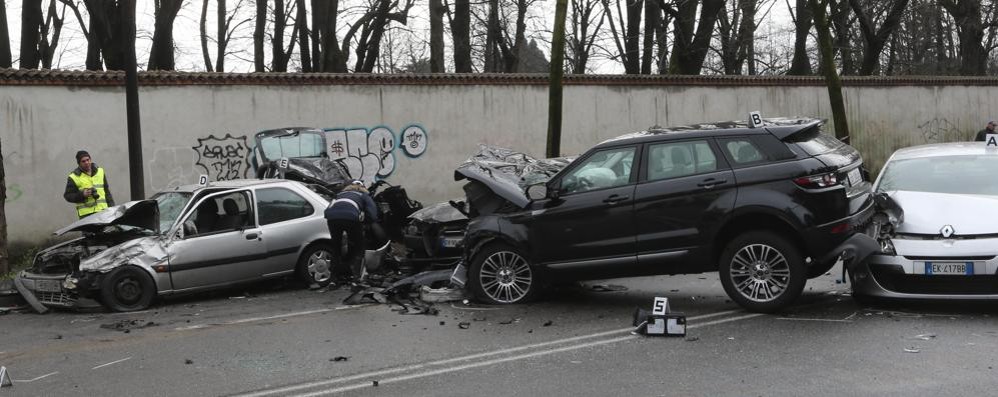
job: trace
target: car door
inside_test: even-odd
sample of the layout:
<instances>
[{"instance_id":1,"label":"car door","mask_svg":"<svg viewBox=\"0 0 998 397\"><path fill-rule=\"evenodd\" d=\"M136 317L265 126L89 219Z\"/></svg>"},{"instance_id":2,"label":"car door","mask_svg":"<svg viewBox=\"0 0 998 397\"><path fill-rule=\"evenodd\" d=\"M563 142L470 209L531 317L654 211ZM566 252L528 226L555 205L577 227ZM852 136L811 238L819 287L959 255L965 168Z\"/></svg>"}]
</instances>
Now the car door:
<instances>
[{"instance_id":1,"label":"car door","mask_svg":"<svg viewBox=\"0 0 998 397\"><path fill-rule=\"evenodd\" d=\"M266 249L262 232L255 224L252 195L248 189L211 194L200 200L193 211L188 212L181 224L185 231L180 239L175 238L168 246L171 277L176 290L201 288L255 279L262 273Z\"/></svg>"},{"instance_id":2,"label":"car door","mask_svg":"<svg viewBox=\"0 0 998 397\"><path fill-rule=\"evenodd\" d=\"M285 272L293 271L298 259L298 254L304 244L314 241L319 234L328 237L328 228L324 218L311 216L318 210L305 198L290 189L283 187L256 188L255 195L258 223L264 235L267 255L263 276L267 276Z\"/></svg>"},{"instance_id":3,"label":"car door","mask_svg":"<svg viewBox=\"0 0 998 397\"><path fill-rule=\"evenodd\" d=\"M547 267L552 269L595 268L602 264L611 265L622 263L633 263L635 236L633 213L633 200L636 174L638 146L633 145L597 150L578 161L551 185L557 192L557 197L546 202L543 209L534 212L531 218L534 256L541 263L555 263ZM586 262L594 259L609 259L598 263Z\"/></svg>"},{"instance_id":4,"label":"car door","mask_svg":"<svg viewBox=\"0 0 998 397\"><path fill-rule=\"evenodd\" d=\"M671 270L662 267L678 263L693 266L698 265L687 256L703 244L702 239L708 226L716 224L733 207L736 189L733 173L717 150L714 141L708 138L647 144L645 148L646 161L641 169L641 181L635 188L635 213L637 233L636 244L641 266L649 269L651 273L667 273Z\"/></svg>"}]
</instances>

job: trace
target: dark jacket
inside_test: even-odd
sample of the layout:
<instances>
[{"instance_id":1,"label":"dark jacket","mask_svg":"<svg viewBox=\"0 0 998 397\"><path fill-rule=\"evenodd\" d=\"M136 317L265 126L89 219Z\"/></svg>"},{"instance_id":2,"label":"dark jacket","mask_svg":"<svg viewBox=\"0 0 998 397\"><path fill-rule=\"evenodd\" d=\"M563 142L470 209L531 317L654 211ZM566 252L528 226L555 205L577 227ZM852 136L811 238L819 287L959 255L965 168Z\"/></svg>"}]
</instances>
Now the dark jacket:
<instances>
[{"instance_id":1,"label":"dark jacket","mask_svg":"<svg viewBox=\"0 0 998 397\"><path fill-rule=\"evenodd\" d=\"M82 191L79 190L72 178L67 177L67 180L64 195L65 200L72 203L82 203L86 201ZM106 170L105 169L104 179L106 198L108 206L110 207L115 205L114 199L110 189ZM91 171L90 175L92 176L97 172L98 166L95 162L91 167ZM71 172L79 177L84 172L78 167Z\"/></svg>"},{"instance_id":2,"label":"dark jacket","mask_svg":"<svg viewBox=\"0 0 998 397\"><path fill-rule=\"evenodd\" d=\"M368 194L357 191L345 191L337 194L335 199L325 211L324 215L327 220L341 220L362 221L368 223L374 223L378 222L378 213L376 205L372 198ZM361 219L361 212L365 213L363 219Z\"/></svg>"},{"instance_id":3,"label":"dark jacket","mask_svg":"<svg viewBox=\"0 0 998 397\"><path fill-rule=\"evenodd\" d=\"M981 142L985 141L987 133L988 134L994 134L998 133L998 130L989 130L986 128L978 132L976 136L975 141L981 141Z\"/></svg>"}]
</instances>

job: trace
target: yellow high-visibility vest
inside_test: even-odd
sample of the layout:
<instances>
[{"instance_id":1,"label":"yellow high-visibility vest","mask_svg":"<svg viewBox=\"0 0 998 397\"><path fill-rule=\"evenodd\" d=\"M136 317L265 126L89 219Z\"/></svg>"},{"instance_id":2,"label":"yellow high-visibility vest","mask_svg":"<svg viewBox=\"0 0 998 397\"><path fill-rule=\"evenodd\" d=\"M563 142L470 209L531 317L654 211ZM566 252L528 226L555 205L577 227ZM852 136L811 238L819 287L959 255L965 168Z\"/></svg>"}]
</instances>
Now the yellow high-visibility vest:
<instances>
[{"instance_id":1,"label":"yellow high-visibility vest","mask_svg":"<svg viewBox=\"0 0 998 397\"><path fill-rule=\"evenodd\" d=\"M77 188L82 192L84 189L93 188L97 195L96 199L92 196L85 199L84 203L77 203L76 208L80 219L88 215L99 212L108 208L106 191L105 190L105 174L103 168L98 167L96 171L92 176L82 171L78 176L74 171L69 174L69 178L75 183Z\"/></svg>"}]
</instances>

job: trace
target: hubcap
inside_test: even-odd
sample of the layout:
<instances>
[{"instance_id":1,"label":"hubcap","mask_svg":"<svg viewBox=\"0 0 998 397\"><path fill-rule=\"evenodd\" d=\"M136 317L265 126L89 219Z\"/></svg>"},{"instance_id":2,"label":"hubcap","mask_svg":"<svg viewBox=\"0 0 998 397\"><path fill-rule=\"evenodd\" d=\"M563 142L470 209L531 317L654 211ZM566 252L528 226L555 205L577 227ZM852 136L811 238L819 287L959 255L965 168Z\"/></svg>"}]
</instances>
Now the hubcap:
<instances>
[{"instance_id":1,"label":"hubcap","mask_svg":"<svg viewBox=\"0 0 998 397\"><path fill-rule=\"evenodd\" d=\"M120 280L117 284L115 289L118 299L123 303L129 304L138 301L140 298L143 291L139 282L133 278L128 277Z\"/></svg>"},{"instance_id":2,"label":"hubcap","mask_svg":"<svg viewBox=\"0 0 998 397\"><path fill-rule=\"evenodd\" d=\"M790 268L789 263L780 251L768 245L762 244L754 244L743 247L735 254L730 263L730 278L737 291L746 298L758 302L766 302L774 300L783 294L790 282Z\"/></svg>"},{"instance_id":3,"label":"hubcap","mask_svg":"<svg viewBox=\"0 0 998 397\"><path fill-rule=\"evenodd\" d=\"M312 254L309 259L307 268L310 278L316 282L324 282L330 279L332 275L331 270L331 260L332 254L324 250L319 250Z\"/></svg>"},{"instance_id":4,"label":"hubcap","mask_svg":"<svg viewBox=\"0 0 998 397\"><path fill-rule=\"evenodd\" d=\"M483 262L479 278L483 291L492 299L498 302L509 303L518 301L524 297L531 288L532 280L532 272L526 260L518 254L508 251L501 251L492 254Z\"/></svg>"}]
</instances>

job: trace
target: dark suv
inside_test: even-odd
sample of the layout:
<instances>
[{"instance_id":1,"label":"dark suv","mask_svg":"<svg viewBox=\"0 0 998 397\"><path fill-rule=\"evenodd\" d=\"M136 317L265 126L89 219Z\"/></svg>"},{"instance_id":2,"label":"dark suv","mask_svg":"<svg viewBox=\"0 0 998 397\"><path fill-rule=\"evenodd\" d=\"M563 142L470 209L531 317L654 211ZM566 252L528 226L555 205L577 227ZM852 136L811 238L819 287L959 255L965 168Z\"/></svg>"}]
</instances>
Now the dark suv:
<instances>
[{"instance_id":1,"label":"dark suv","mask_svg":"<svg viewBox=\"0 0 998 397\"><path fill-rule=\"evenodd\" d=\"M874 240L854 231L872 215L871 185L857 150L822 132L820 119L769 119L755 129L740 121L667 128L656 128L608 140L589 150L548 181L521 189L518 181L485 161L469 161L455 171L455 180L469 179L464 188L471 218L464 243L470 289L480 300L491 303L517 303L532 299L546 282L667 274L683 274L717 271L730 298L751 311L770 312L786 306L800 295L807 279L823 275L839 260L860 261L879 248Z\"/></svg>"}]
</instances>

